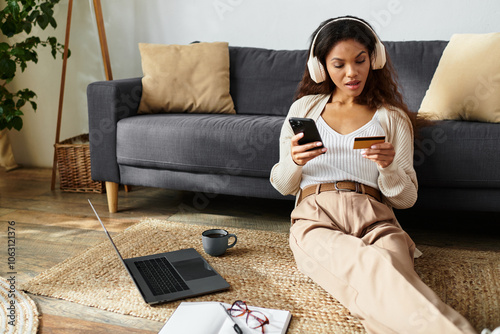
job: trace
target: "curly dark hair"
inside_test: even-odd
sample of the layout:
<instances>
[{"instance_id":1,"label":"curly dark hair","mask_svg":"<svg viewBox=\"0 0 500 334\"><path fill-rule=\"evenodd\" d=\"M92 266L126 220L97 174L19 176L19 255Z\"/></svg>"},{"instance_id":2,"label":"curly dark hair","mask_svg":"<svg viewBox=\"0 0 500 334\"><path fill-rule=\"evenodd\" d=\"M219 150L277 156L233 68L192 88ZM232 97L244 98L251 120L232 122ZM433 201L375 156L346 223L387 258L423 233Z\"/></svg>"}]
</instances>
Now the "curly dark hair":
<instances>
[{"instance_id":1,"label":"curly dark hair","mask_svg":"<svg viewBox=\"0 0 500 334\"><path fill-rule=\"evenodd\" d=\"M369 53L370 59L374 58L376 39L373 33L367 26L371 26L365 21L359 18L352 16L344 16L338 18L330 19L323 22L314 32L311 37L311 46L315 36L317 35L313 52L326 70L326 57L335 45L342 41L353 40L361 44L366 47ZM414 128L417 126L417 120L416 113L411 112L404 101L397 84L397 74L387 53L386 54L386 64L382 69L376 70L370 69L365 87L362 92L355 100L356 103L367 106L373 109L377 109L383 106L389 109L397 108L403 111L409 116ZM295 96L296 100L306 95L325 94L330 94L337 88L328 74L326 80L320 83L316 83L311 79L307 65ZM354 20L340 20L343 18L350 18ZM356 20L363 21L366 25L357 21Z\"/></svg>"}]
</instances>

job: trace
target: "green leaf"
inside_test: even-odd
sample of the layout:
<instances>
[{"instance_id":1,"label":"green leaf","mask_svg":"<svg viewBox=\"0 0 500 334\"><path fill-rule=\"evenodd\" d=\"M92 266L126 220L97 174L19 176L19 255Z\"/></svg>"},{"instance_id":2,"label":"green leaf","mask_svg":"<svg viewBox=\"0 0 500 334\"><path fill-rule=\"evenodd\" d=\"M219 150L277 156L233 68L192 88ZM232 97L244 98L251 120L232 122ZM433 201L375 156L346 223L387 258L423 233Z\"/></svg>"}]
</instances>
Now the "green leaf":
<instances>
[{"instance_id":1,"label":"green leaf","mask_svg":"<svg viewBox=\"0 0 500 334\"><path fill-rule=\"evenodd\" d=\"M32 51L28 52L25 56L25 60L28 61L32 61L37 62L38 58L37 56L38 56L36 51Z\"/></svg>"},{"instance_id":2,"label":"green leaf","mask_svg":"<svg viewBox=\"0 0 500 334\"><path fill-rule=\"evenodd\" d=\"M23 48L15 47L11 50L11 54L16 57L21 58L25 55L25 50Z\"/></svg>"},{"instance_id":3,"label":"green leaf","mask_svg":"<svg viewBox=\"0 0 500 334\"><path fill-rule=\"evenodd\" d=\"M32 28L32 24L31 23L26 21L23 25L23 30L28 34L30 34Z\"/></svg>"},{"instance_id":4,"label":"green leaf","mask_svg":"<svg viewBox=\"0 0 500 334\"><path fill-rule=\"evenodd\" d=\"M23 125L23 121L21 117L16 116L16 117L13 118L10 123L14 129L18 130L19 132L22 129Z\"/></svg>"},{"instance_id":5,"label":"green leaf","mask_svg":"<svg viewBox=\"0 0 500 334\"><path fill-rule=\"evenodd\" d=\"M24 21L25 20L33 9L33 6L25 1L25 3L23 5L23 10L21 12L21 17Z\"/></svg>"},{"instance_id":6,"label":"green leaf","mask_svg":"<svg viewBox=\"0 0 500 334\"><path fill-rule=\"evenodd\" d=\"M38 10L34 10L29 16L27 19L29 21L33 23L37 18L40 14L40 11Z\"/></svg>"},{"instance_id":7,"label":"green leaf","mask_svg":"<svg viewBox=\"0 0 500 334\"><path fill-rule=\"evenodd\" d=\"M27 100L21 99L19 99L16 104L16 108L21 108L25 105L26 101Z\"/></svg>"},{"instance_id":8,"label":"green leaf","mask_svg":"<svg viewBox=\"0 0 500 334\"><path fill-rule=\"evenodd\" d=\"M38 24L43 30L48 26L49 22L48 16L44 14L38 16L36 20L36 21Z\"/></svg>"},{"instance_id":9,"label":"green leaf","mask_svg":"<svg viewBox=\"0 0 500 334\"><path fill-rule=\"evenodd\" d=\"M15 105L11 95L9 98L5 99L4 99L3 103L4 111L5 114L9 114L13 111L11 111L14 107Z\"/></svg>"},{"instance_id":10,"label":"green leaf","mask_svg":"<svg viewBox=\"0 0 500 334\"><path fill-rule=\"evenodd\" d=\"M24 89L17 92L16 95L20 98L28 100L33 98L37 96L36 95L35 92L34 92L29 89Z\"/></svg>"},{"instance_id":11,"label":"green leaf","mask_svg":"<svg viewBox=\"0 0 500 334\"><path fill-rule=\"evenodd\" d=\"M49 3L45 2L40 5L40 7L44 13L48 16L52 17L53 13L54 13L52 9L53 5Z\"/></svg>"},{"instance_id":12,"label":"green leaf","mask_svg":"<svg viewBox=\"0 0 500 334\"><path fill-rule=\"evenodd\" d=\"M5 113L4 117L7 122L10 123L14 117L14 113L11 109L11 111Z\"/></svg>"},{"instance_id":13,"label":"green leaf","mask_svg":"<svg viewBox=\"0 0 500 334\"><path fill-rule=\"evenodd\" d=\"M51 15L49 18L49 22L50 24L54 29L57 28L57 23L53 17Z\"/></svg>"},{"instance_id":14,"label":"green leaf","mask_svg":"<svg viewBox=\"0 0 500 334\"><path fill-rule=\"evenodd\" d=\"M9 50L10 46L8 43L2 42L4 43L0 43L0 52L4 52L8 50Z\"/></svg>"},{"instance_id":15,"label":"green leaf","mask_svg":"<svg viewBox=\"0 0 500 334\"><path fill-rule=\"evenodd\" d=\"M9 124L6 124L5 120L4 120L0 118L0 130L6 129L7 128L9 130L12 128L7 125Z\"/></svg>"},{"instance_id":16,"label":"green leaf","mask_svg":"<svg viewBox=\"0 0 500 334\"><path fill-rule=\"evenodd\" d=\"M20 9L19 5L17 1L18 0L8 0L8 7L10 11L11 14L16 17L17 16L19 15Z\"/></svg>"},{"instance_id":17,"label":"green leaf","mask_svg":"<svg viewBox=\"0 0 500 334\"><path fill-rule=\"evenodd\" d=\"M28 48L32 48L34 47L41 42L40 38L36 36L33 36L28 38L23 42Z\"/></svg>"},{"instance_id":18,"label":"green leaf","mask_svg":"<svg viewBox=\"0 0 500 334\"><path fill-rule=\"evenodd\" d=\"M4 7L4 8L0 10L0 12L4 18L5 17L9 15L7 14L10 14L10 9L8 7Z\"/></svg>"},{"instance_id":19,"label":"green leaf","mask_svg":"<svg viewBox=\"0 0 500 334\"><path fill-rule=\"evenodd\" d=\"M31 101L30 102L30 103L34 111L38 110L37 109L37 104L35 102Z\"/></svg>"},{"instance_id":20,"label":"green leaf","mask_svg":"<svg viewBox=\"0 0 500 334\"><path fill-rule=\"evenodd\" d=\"M15 35L16 33L16 25L14 22L10 21L6 21L2 26L2 33L7 37L11 37Z\"/></svg>"},{"instance_id":21,"label":"green leaf","mask_svg":"<svg viewBox=\"0 0 500 334\"><path fill-rule=\"evenodd\" d=\"M7 58L4 58L0 59L0 75L1 73L0 79L5 79L3 80L12 79L15 75L16 69L16 65L15 61L12 60Z\"/></svg>"}]
</instances>

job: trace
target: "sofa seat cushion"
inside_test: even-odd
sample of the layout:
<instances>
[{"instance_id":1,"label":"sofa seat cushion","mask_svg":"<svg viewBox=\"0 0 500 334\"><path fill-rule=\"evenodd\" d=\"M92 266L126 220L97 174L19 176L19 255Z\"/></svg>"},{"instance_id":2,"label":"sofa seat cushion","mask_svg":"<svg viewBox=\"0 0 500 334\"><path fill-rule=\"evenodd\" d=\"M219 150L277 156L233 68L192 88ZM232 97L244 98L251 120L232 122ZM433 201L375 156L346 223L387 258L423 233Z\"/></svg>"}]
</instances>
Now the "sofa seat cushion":
<instances>
[{"instance_id":1,"label":"sofa seat cushion","mask_svg":"<svg viewBox=\"0 0 500 334\"><path fill-rule=\"evenodd\" d=\"M500 142L500 128L498 124L490 123L459 121L438 121L435 125L421 129L421 137L415 140L415 155L414 164L420 186L456 188L500 188L500 156L498 152L498 146Z\"/></svg>"},{"instance_id":2,"label":"sofa seat cushion","mask_svg":"<svg viewBox=\"0 0 500 334\"><path fill-rule=\"evenodd\" d=\"M199 173L209 173L261 177L269 177L271 168L279 160L279 135L285 117L278 116L213 114L157 114L153 115L141 115L120 120L117 125L117 160L119 165L123 165Z\"/></svg>"}]
</instances>

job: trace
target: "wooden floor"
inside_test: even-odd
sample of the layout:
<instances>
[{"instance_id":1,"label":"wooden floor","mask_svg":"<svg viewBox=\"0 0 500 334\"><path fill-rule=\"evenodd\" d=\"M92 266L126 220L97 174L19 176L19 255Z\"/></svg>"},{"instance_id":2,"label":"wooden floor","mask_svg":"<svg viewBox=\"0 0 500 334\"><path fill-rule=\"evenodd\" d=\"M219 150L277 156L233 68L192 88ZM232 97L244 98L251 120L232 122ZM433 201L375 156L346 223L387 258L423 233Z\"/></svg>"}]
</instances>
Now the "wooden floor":
<instances>
[{"instance_id":1,"label":"wooden floor","mask_svg":"<svg viewBox=\"0 0 500 334\"><path fill-rule=\"evenodd\" d=\"M51 169L23 168L7 173L0 170L0 245L6 245L7 222L16 221L16 267L19 283L25 282L45 270L93 245L103 241L105 237L88 204L87 197L91 200L111 232L119 232L146 217L166 219L180 212L209 214L232 217L237 221L246 216L273 221L272 229L286 231L288 227L288 216L294 205L291 201L255 199L220 195L215 196L168 190L139 187L133 187L132 191L127 193L121 188L119 194L118 213L108 214L105 194L73 193L50 190ZM500 251L500 217L499 213L438 212L406 210L396 212L400 222L417 244L425 244L438 246ZM42 315L39 333L158 333L163 323L122 315L51 298L31 296L36 302ZM6 276L8 266L0 263L0 276ZM6 263L6 247L1 246L0 253Z\"/></svg>"}]
</instances>

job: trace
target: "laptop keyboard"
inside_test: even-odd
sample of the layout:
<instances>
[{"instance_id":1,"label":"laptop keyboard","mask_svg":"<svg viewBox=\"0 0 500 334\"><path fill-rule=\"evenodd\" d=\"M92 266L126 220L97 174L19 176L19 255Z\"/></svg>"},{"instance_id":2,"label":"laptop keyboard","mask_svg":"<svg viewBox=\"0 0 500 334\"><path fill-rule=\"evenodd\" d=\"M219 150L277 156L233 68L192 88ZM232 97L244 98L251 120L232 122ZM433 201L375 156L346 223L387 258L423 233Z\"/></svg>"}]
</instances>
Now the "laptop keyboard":
<instances>
[{"instance_id":1,"label":"laptop keyboard","mask_svg":"<svg viewBox=\"0 0 500 334\"><path fill-rule=\"evenodd\" d=\"M137 268L145 280L154 296L187 290L189 289L184 281L166 258L162 257L163 258L156 258L143 261L136 261L135 264Z\"/></svg>"}]
</instances>

